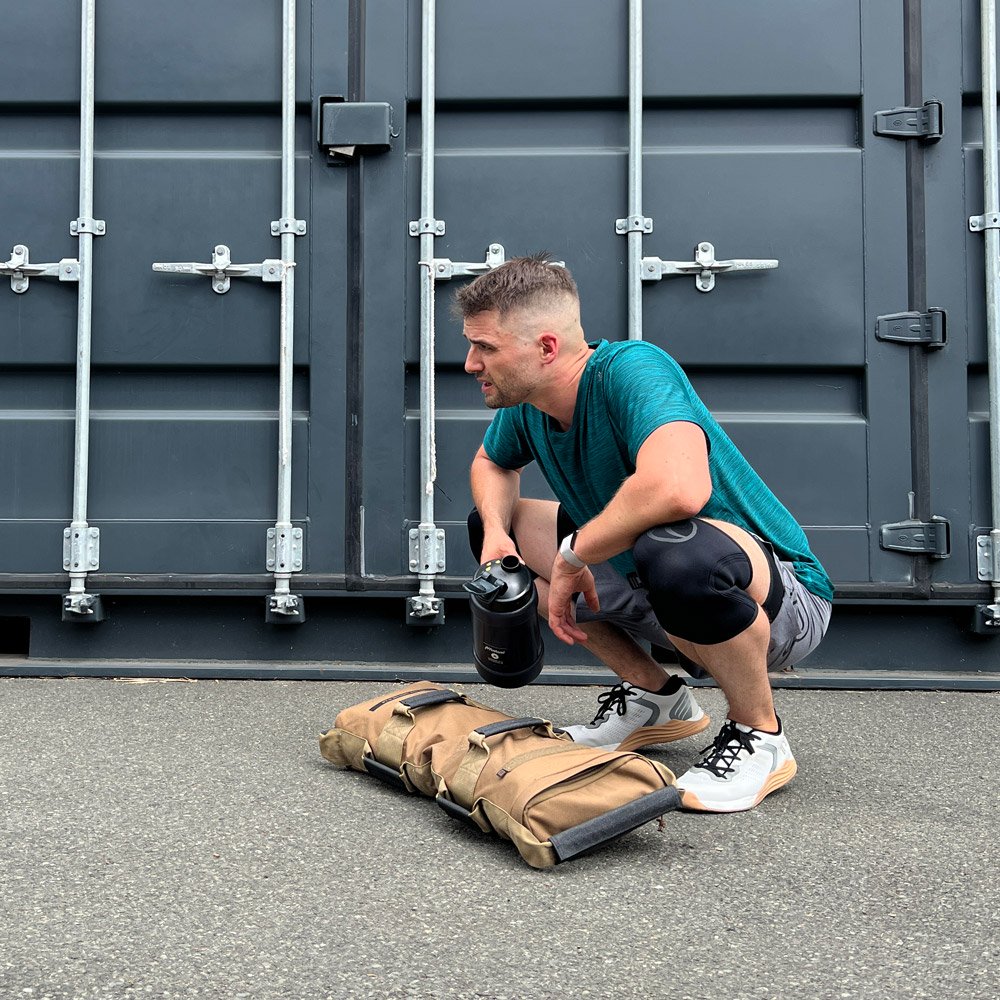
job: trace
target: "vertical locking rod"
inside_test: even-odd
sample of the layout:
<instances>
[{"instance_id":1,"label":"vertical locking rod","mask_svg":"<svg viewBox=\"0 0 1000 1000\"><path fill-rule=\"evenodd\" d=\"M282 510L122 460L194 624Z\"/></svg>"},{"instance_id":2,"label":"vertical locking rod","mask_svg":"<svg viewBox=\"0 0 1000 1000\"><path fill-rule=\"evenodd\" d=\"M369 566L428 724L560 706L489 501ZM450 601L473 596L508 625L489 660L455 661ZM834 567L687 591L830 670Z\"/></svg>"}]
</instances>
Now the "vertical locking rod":
<instances>
[{"instance_id":1,"label":"vertical locking rod","mask_svg":"<svg viewBox=\"0 0 1000 1000\"><path fill-rule=\"evenodd\" d=\"M641 264L643 231L635 226L642 217L642 151L643 147L642 124L643 102L643 0L629 0L629 156L628 179L628 213L630 221L627 237L628 271L628 339L642 340L642 297Z\"/></svg>"},{"instance_id":2,"label":"vertical locking rod","mask_svg":"<svg viewBox=\"0 0 1000 1000\"><path fill-rule=\"evenodd\" d=\"M985 229L986 326L989 393L989 435L990 447L993 569L991 582L994 606L1000 604L1000 573L998 567L1000 548L1000 231L992 226ZM981 0L982 103L983 139L984 212L987 219L1000 213L1000 195L998 191L997 110L997 75L995 42L996 20L995 0Z\"/></svg>"},{"instance_id":3,"label":"vertical locking rod","mask_svg":"<svg viewBox=\"0 0 1000 1000\"><path fill-rule=\"evenodd\" d=\"M95 0L81 0L81 98L79 216L75 228L78 241L79 278L78 289L74 472L72 516L69 533L73 538L96 537L87 524L87 502L88 498L92 322L92 288L94 221L93 215L94 169ZM85 584L88 570L97 568L96 556L85 560L69 559L70 589L63 602L63 614L67 620L96 621L103 617L99 596L86 594Z\"/></svg>"},{"instance_id":4,"label":"vertical locking rod","mask_svg":"<svg viewBox=\"0 0 1000 1000\"><path fill-rule=\"evenodd\" d=\"M268 619L273 622L297 623L305 620L302 599L290 593L291 573L301 568L301 549L293 545L294 534L291 522L294 329L294 287L296 220L295 214L296 0L283 0L282 57L282 116L281 217L271 229L280 233L281 258L284 265L280 291L277 521L274 528L275 556L274 570L275 590L268 601Z\"/></svg>"},{"instance_id":5,"label":"vertical locking rod","mask_svg":"<svg viewBox=\"0 0 1000 1000\"><path fill-rule=\"evenodd\" d=\"M434 219L435 93L436 61L436 0L423 0L422 9L421 156L421 216L418 226L420 246L420 467L421 490L419 536L436 542L438 535L434 520L434 494L436 477L435 392L434 239L441 228ZM443 602L435 594L434 582L437 558L420 560L418 595L408 600L406 621L414 625L437 624L443 621Z\"/></svg>"}]
</instances>

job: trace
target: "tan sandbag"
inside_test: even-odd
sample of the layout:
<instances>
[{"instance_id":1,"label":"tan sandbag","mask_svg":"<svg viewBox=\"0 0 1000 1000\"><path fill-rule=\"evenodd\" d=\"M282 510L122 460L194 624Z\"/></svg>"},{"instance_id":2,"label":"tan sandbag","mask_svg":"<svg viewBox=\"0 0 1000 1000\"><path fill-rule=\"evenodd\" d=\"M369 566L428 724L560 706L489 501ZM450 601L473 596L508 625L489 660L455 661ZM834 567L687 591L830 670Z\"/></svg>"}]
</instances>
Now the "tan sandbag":
<instances>
[{"instance_id":1,"label":"tan sandbag","mask_svg":"<svg viewBox=\"0 0 1000 1000\"><path fill-rule=\"evenodd\" d=\"M464 739L470 731L478 726L509 719L505 714L481 705L464 695L432 682L420 681L343 710L336 717L334 727L320 737L320 751L326 759L336 765L374 774L383 779L431 796L436 794L436 781L430 773L430 755L432 747L439 742L460 736Z\"/></svg>"},{"instance_id":2,"label":"tan sandbag","mask_svg":"<svg viewBox=\"0 0 1000 1000\"><path fill-rule=\"evenodd\" d=\"M636 753L599 750L577 744L544 720L533 718L501 721L479 727L465 736L436 743L431 751L431 770L438 786L437 802L449 813L513 841L524 861L536 868L546 868L603 844L679 806L674 774L663 765Z\"/></svg>"}]
</instances>

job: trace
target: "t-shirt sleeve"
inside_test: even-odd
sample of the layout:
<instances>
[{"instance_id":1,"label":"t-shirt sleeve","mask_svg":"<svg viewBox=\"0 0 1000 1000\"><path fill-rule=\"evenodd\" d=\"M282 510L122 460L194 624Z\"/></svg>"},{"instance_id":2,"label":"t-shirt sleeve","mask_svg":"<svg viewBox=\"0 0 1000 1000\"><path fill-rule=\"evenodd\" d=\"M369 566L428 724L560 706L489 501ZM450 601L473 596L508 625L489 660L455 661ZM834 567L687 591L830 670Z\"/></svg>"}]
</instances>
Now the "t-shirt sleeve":
<instances>
[{"instance_id":1,"label":"t-shirt sleeve","mask_svg":"<svg viewBox=\"0 0 1000 1000\"><path fill-rule=\"evenodd\" d=\"M694 423L707 432L689 384L681 369L669 356L645 344L618 354L609 366L606 374L608 411L620 434L633 467L641 446L653 431L667 423L681 421Z\"/></svg>"},{"instance_id":2,"label":"t-shirt sleeve","mask_svg":"<svg viewBox=\"0 0 1000 1000\"><path fill-rule=\"evenodd\" d=\"M499 409L488 427L484 437L483 446L488 458L503 469L519 469L530 463L534 457L529 447L523 425L523 420L519 406Z\"/></svg>"}]
</instances>

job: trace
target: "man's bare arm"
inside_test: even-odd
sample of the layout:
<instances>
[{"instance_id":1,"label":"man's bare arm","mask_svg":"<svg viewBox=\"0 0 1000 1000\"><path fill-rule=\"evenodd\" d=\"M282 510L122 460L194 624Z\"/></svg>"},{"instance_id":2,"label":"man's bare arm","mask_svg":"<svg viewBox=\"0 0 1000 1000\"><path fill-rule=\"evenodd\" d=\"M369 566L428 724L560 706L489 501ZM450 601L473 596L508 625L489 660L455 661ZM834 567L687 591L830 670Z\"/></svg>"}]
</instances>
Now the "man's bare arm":
<instances>
[{"instance_id":1,"label":"man's bare arm","mask_svg":"<svg viewBox=\"0 0 1000 1000\"><path fill-rule=\"evenodd\" d=\"M513 515L520 497L520 470L507 470L494 463L486 454L481 445L472 463L470 475L472 496L484 526L483 562L516 552L510 532Z\"/></svg>"},{"instance_id":2,"label":"man's bare arm","mask_svg":"<svg viewBox=\"0 0 1000 1000\"><path fill-rule=\"evenodd\" d=\"M579 558L588 563L602 562L630 548L641 533L659 524L669 523L694 516L700 512L710 497L712 487L705 434L698 425L687 422L671 422L660 427L647 438L637 454L635 473L627 478L603 511L580 529L574 549Z\"/></svg>"}]
</instances>

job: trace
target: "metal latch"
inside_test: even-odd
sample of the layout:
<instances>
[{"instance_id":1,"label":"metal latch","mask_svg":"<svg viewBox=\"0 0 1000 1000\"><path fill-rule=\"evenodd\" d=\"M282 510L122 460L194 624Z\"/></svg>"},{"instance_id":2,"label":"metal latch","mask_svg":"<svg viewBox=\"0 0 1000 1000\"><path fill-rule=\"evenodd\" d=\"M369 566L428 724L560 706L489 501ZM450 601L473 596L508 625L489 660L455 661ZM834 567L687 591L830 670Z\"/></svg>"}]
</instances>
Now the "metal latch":
<instances>
[{"instance_id":1,"label":"metal latch","mask_svg":"<svg viewBox=\"0 0 1000 1000\"><path fill-rule=\"evenodd\" d=\"M488 247L484 262L454 262L447 258L436 258L432 261L433 273L435 281L443 281L450 280L455 277L474 276L483 274L505 263L505 251L502 245L494 243Z\"/></svg>"},{"instance_id":2,"label":"metal latch","mask_svg":"<svg viewBox=\"0 0 1000 1000\"><path fill-rule=\"evenodd\" d=\"M74 258L65 258L55 263L31 264L28 246L18 244L13 247L11 257L7 262L0 262L0 275L9 275L12 289L16 294L22 294L28 290L30 279L34 277L57 277L61 281L79 281L80 267L78 260Z\"/></svg>"},{"instance_id":3,"label":"metal latch","mask_svg":"<svg viewBox=\"0 0 1000 1000\"><path fill-rule=\"evenodd\" d=\"M686 262L662 260L656 257L644 257L641 261L641 281L660 281L665 276L684 275L695 276L697 290L709 293L715 286L715 277L717 273L773 269L779 267L779 261L775 259L744 259L716 260L714 245L708 242L700 242L694 250L695 260Z\"/></svg>"},{"instance_id":4,"label":"metal latch","mask_svg":"<svg viewBox=\"0 0 1000 1000\"><path fill-rule=\"evenodd\" d=\"M231 277L256 277L265 282L282 282L286 269L294 267L293 262L285 262L280 259L266 259L260 263L250 264L232 264L229 247L225 245L218 245L214 248L212 263L183 262L179 263L152 263L153 271L208 276L212 278L212 289L219 294L224 294L229 290Z\"/></svg>"},{"instance_id":5,"label":"metal latch","mask_svg":"<svg viewBox=\"0 0 1000 1000\"><path fill-rule=\"evenodd\" d=\"M880 545L882 549L913 554L926 554L939 560L950 557L950 522L944 517L932 516L929 522L922 522L914 518L914 494L909 492L909 506L910 516L907 520L895 523L882 524L880 530Z\"/></svg>"},{"instance_id":6,"label":"metal latch","mask_svg":"<svg viewBox=\"0 0 1000 1000\"><path fill-rule=\"evenodd\" d=\"M379 153L389 150L393 134L391 126L391 106L384 102L345 102L342 97L321 96L319 100L318 143L327 154L331 164L349 162L357 155Z\"/></svg>"},{"instance_id":7,"label":"metal latch","mask_svg":"<svg viewBox=\"0 0 1000 1000\"><path fill-rule=\"evenodd\" d=\"M938 101L927 101L920 107L905 107L876 112L874 116L874 131L875 135L905 139L916 138L928 141L935 141L943 137L943 104Z\"/></svg>"},{"instance_id":8,"label":"metal latch","mask_svg":"<svg viewBox=\"0 0 1000 1000\"><path fill-rule=\"evenodd\" d=\"M876 339L907 344L917 344L936 349L944 346L946 342L946 312L938 308L932 308L925 312L905 312L880 316L876 319Z\"/></svg>"}]
</instances>

